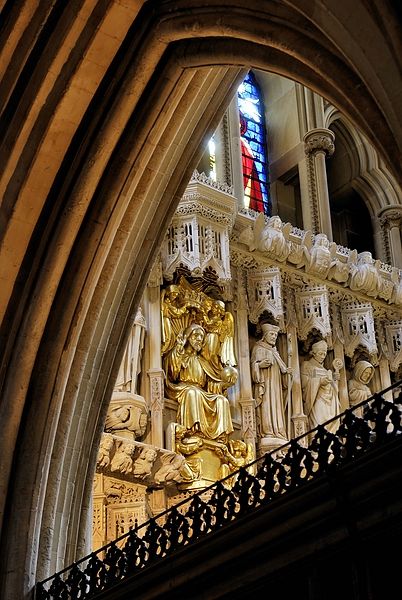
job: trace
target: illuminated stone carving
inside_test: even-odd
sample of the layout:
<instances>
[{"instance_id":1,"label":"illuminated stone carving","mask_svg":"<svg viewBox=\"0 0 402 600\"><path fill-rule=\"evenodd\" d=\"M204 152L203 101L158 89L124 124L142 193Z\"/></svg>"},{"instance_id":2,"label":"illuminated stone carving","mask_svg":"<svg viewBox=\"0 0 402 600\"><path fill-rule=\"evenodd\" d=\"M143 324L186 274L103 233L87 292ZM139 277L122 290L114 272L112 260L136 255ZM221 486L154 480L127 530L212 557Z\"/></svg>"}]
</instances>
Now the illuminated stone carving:
<instances>
[{"instance_id":1,"label":"illuminated stone carving","mask_svg":"<svg viewBox=\"0 0 402 600\"><path fill-rule=\"evenodd\" d=\"M250 311L249 318L252 323L257 323L260 317L264 311L268 311L281 326L283 319L283 309L280 270L276 267L270 268L262 268L254 270L250 270L247 274L247 283Z\"/></svg>"},{"instance_id":2,"label":"illuminated stone carving","mask_svg":"<svg viewBox=\"0 0 402 600\"><path fill-rule=\"evenodd\" d=\"M305 412L308 418L310 429L331 419L341 412L338 391L338 382L340 377L339 370L343 367L343 363L336 358L333 362L334 372L325 368L324 363L327 353L328 347L326 341L322 340L312 345L310 353L312 357L301 364L301 375ZM328 426L328 430L335 432L338 426L336 420Z\"/></svg>"},{"instance_id":3,"label":"illuminated stone carving","mask_svg":"<svg viewBox=\"0 0 402 600\"><path fill-rule=\"evenodd\" d=\"M351 377L348 382L348 389L350 406L353 407L369 398L373 394L368 385L374 374L374 366L367 361L358 361L355 366ZM363 416L363 410L361 407L355 410L355 414L360 417Z\"/></svg>"},{"instance_id":4,"label":"illuminated stone carving","mask_svg":"<svg viewBox=\"0 0 402 600\"><path fill-rule=\"evenodd\" d=\"M257 342L253 348L251 358L251 368L254 385L254 395L259 409L260 421L261 445L264 451L270 450L287 442L288 435L285 417L285 404L283 396L283 387L282 374L292 375L292 369L286 365L280 356L275 344L280 327L264 323L261 328L263 333L263 338ZM291 389L287 389L289 395Z\"/></svg>"},{"instance_id":5,"label":"illuminated stone carving","mask_svg":"<svg viewBox=\"0 0 402 600\"><path fill-rule=\"evenodd\" d=\"M284 262L287 258L290 251L289 234L291 225L288 222L284 227L279 216L274 216L270 218L266 226L264 216L261 212L256 219L254 225L254 240L250 247L250 251L255 249L280 262Z\"/></svg>"},{"instance_id":6,"label":"illuminated stone carving","mask_svg":"<svg viewBox=\"0 0 402 600\"><path fill-rule=\"evenodd\" d=\"M177 210L171 225L162 251L163 268L164 276L170 281L175 271L179 266L188 268L192 276L201 276L208 269L212 269L216 274L220 282L224 283L230 280L231 276L230 269L229 234L232 229L236 205L236 201L230 187L219 185L214 181L195 173Z\"/></svg>"},{"instance_id":7,"label":"illuminated stone carving","mask_svg":"<svg viewBox=\"0 0 402 600\"><path fill-rule=\"evenodd\" d=\"M331 338L331 329L329 313L328 294L326 286L319 286L301 291L295 292L296 304L296 308L299 330L299 335L300 339L305 340L310 332L315 330L330 342Z\"/></svg>"},{"instance_id":8,"label":"illuminated stone carving","mask_svg":"<svg viewBox=\"0 0 402 600\"><path fill-rule=\"evenodd\" d=\"M181 472L186 481L181 487L205 487L211 482L229 473L230 469L227 454L229 452L228 439L233 429L227 390L235 384L238 376L233 348L234 326L233 316L226 310L223 302L209 297L205 294L195 290L183 277L180 283L181 307L188 309L170 321L174 339L173 347L164 354L165 388L166 396L177 403L177 419L178 425L175 432L175 450L186 457L186 469Z\"/></svg>"},{"instance_id":9,"label":"illuminated stone carving","mask_svg":"<svg viewBox=\"0 0 402 600\"><path fill-rule=\"evenodd\" d=\"M360 346L367 349L372 359L376 361L376 356L378 351L375 334L373 313L371 304L365 304L361 305L358 304L342 308L342 314L343 328L345 343L344 349L345 353L348 357L352 357L357 347Z\"/></svg>"}]
</instances>

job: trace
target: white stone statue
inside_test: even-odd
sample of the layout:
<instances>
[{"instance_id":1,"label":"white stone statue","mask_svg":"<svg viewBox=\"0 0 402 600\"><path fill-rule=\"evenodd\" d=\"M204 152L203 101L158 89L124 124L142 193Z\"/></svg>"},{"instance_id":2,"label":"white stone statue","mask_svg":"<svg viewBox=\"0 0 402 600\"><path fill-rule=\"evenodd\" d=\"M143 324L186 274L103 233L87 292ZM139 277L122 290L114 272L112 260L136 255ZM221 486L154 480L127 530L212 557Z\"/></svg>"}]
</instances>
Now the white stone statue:
<instances>
[{"instance_id":1,"label":"white stone statue","mask_svg":"<svg viewBox=\"0 0 402 600\"><path fill-rule=\"evenodd\" d=\"M290 251L289 232L290 234L290 222L283 226L282 222L279 216L272 216L266 226L264 216L261 212L256 219L254 226L254 243L250 246L250 250L256 249L263 253L267 253L269 257L280 262L286 261Z\"/></svg>"},{"instance_id":2,"label":"white stone statue","mask_svg":"<svg viewBox=\"0 0 402 600\"><path fill-rule=\"evenodd\" d=\"M114 391L136 393L138 376L141 370L141 360L144 343L146 323L141 307L139 307L129 339L126 348L115 385Z\"/></svg>"},{"instance_id":3,"label":"white stone statue","mask_svg":"<svg viewBox=\"0 0 402 600\"><path fill-rule=\"evenodd\" d=\"M353 407L372 396L372 392L368 386L368 384L371 380L374 374L374 367L370 362L362 360L357 362L355 366L351 377L348 382L348 387L350 406ZM355 410L356 415L362 417L363 415L363 406Z\"/></svg>"},{"instance_id":4,"label":"white stone statue","mask_svg":"<svg viewBox=\"0 0 402 600\"><path fill-rule=\"evenodd\" d=\"M313 357L309 360L301 363L301 379L305 408L305 412L309 420L309 425L311 429L331 419L341 412L338 392L339 370L343 365L341 361L338 365L335 358L335 371L327 370L324 366L324 361L327 355L328 345L324 340L320 340L312 345L310 353ZM339 425L335 420L327 429L334 433Z\"/></svg>"},{"instance_id":5,"label":"white stone statue","mask_svg":"<svg viewBox=\"0 0 402 600\"><path fill-rule=\"evenodd\" d=\"M328 276L338 262L336 258L336 244L330 242L325 234L321 233L316 235L314 239L314 243L312 243L312 236L310 231L307 231L304 236L302 242L305 248L304 259L303 263L299 267L304 265L307 273L310 273L324 278Z\"/></svg>"},{"instance_id":6,"label":"white stone statue","mask_svg":"<svg viewBox=\"0 0 402 600\"><path fill-rule=\"evenodd\" d=\"M367 251L359 253L355 261L351 263L350 281L349 285L352 291L359 291L364 293L371 297L377 297L382 287L382 279L379 273L380 264L380 260L374 260L370 252Z\"/></svg>"},{"instance_id":7,"label":"white stone statue","mask_svg":"<svg viewBox=\"0 0 402 600\"><path fill-rule=\"evenodd\" d=\"M262 324L263 338L257 342L253 348L251 358L251 368L255 397L260 413L261 436L265 438L275 438L284 442L287 440L287 434L285 418L285 408L284 404L282 374L292 375L292 369L286 366L275 346L277 338L279 327L269 324Z\"/></svg>"}]
</instances>

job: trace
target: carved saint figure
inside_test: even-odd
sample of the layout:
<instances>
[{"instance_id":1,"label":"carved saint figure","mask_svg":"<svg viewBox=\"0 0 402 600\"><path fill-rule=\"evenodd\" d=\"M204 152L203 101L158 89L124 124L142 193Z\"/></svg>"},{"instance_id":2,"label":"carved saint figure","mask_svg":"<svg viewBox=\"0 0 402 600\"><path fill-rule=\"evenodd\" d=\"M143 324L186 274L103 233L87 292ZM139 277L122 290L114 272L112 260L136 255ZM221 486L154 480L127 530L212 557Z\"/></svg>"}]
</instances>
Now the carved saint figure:
<instances>
[{"instance_id":1,"label":"carved saint figure","mask_svg":"<svg viewBox=\"0 0 402 600\"><path fill-rule=\"evenodd\" d=\"M357 362L355 366L351 377L348 382L348 386L350 406L353 407L369 398L372 394L372 392L368 386L368 384L371 380L374 374L374 367L370 362L362 360ZM363 416L363 406L355 410L357 416Z\"/></svg>"},{"instance_id":2,"label":"carved saint figure","mask_svg":"<svg viewBox=\"0 0 402 600\"><path fill-rule=\"evenodd\" d=\"M178 401L178 422L189 431L213 440L222 441L226 444L227 437L233 430L228 399L225 397L226 389L234 384L237 379L237 370L230 366L218 369L201 354L205 343L205 331L203 327L194 323L187 328L184 333L177 336L175 346L165 357L164 365L166 376L166 392L168 397Z\"/></svg>"},{"instance_id":3,"label":"carved saint figure","mask_svg":"<svg viewBox=\"0 0 402 600\"><path fill-rule=\"evenodd\" d=\"M285 411L282 388L282 379L281 374L292 374L292 369L287 367L280 356L275 346L279 329L279 327L269 324L262 324L263 338L256 343L252 351L251 360L251 367L252 377L255 384L255 398L260 411L261 427L261 436L266 437L277 438L286 440L287 436L284 413Z\"/></svg>"},{"instance_id":4,"label":"carved saint figure","mask_svg":"<svg viewBox=\"0 0 402 600\"><path fill-rule=\"evenodd\" d=\"M327 344L324 340L320 340L312 345L310 353L312 357L311 359L302 363L301 368L301 380L305 406L305 411L309 421L310 428L314 428L319 424L326 422L336 416L340 411L340 406L338 392L339 371L335 369L334 373L323 366L327 353ZM336 421L328 426L328 430L335 432L338 426Z\"/></svg>"},{"instance_id":5,"label":"carved saint figure","mask_svg":"<svg viewBox=\"0 0 402 600\"><path fill-rule=\"evenodd\" d=\"M353 291L360 291L371 297L377 297L382 287L382 279L379 273L380 261L373 259L371 253L367 251L359 253L357 261L351 264L350 287Z\"/></svg>"},{"instance_id":6,"label":"carved saint figure","mask_svg":"<svg viewBox=\"0 0 402 600\"><path fill-rule=\"evenodd\" d=\"M267 225L265 225L264 215L260 213L257 218L254 225L254 243L249 250L257 249L261 252L268 253L270 257L280 262L286 261L290 251L289 235L290 229L290 224L286 224L283 228L282 222L279 216L272 216Z\"/></svg>"}]
</instances>

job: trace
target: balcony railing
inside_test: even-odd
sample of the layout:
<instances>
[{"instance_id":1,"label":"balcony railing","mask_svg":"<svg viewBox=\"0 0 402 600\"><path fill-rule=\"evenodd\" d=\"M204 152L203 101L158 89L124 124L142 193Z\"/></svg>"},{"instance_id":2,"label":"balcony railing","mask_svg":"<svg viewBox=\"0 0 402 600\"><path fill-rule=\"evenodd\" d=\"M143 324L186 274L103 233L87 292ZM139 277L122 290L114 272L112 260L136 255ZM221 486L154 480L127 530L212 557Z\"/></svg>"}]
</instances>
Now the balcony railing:
<instances>
[{"instance_id":1,"label":"balcony railing","mask_svg":"<svg viewBox=\"0 0 402 600\"><path fill-rule=\"evenodd\" d=\"M334 471L367 453L393 440L402 434L402 395L390 403L382 395L402 384L399 382L306 434L271 452L235 473L159 515L121 537L42 582L37 584L36 595L37 600L87 600L163 557L209 533L214 531L285 494L291 492L313 480ZM335 421L340 422L335 434L328 431L327 426Z\"/></svg>"}]
</instances>

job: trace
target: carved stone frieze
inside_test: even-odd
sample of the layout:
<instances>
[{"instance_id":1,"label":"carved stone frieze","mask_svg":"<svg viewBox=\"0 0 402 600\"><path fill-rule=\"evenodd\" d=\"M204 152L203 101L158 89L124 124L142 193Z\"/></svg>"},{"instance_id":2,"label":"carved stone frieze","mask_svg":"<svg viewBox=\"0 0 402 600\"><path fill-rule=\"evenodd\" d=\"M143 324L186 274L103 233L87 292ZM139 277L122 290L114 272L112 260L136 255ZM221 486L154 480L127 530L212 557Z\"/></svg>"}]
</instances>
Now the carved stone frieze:
<instances>
[{"instance_id":1,"label":"carved stone frieze","mask_svg":"<svg viewBox=\"0 0 402 600\"><path fill-rule=\"evenodd\" d=\"M127 483L144 482L148 485L158 486L174 484L182 480L180 473L183 462L183 457L171 451L159 448L152 445L133 441L115 436L110 433L106 433L102 436L97 466L97 473L114 478L119 481L123 480Z\"/></svg>"},{"instance_id":2,"label":"carved stone frieze","mask_svg":"<svg viewBox=\"0 0 402 600\"><path fill-rule=\"evenodd\" d=\"M264 311L268 311L283 328L283 309L280 270L276 267L265 268L249 271L247 275L247 286L250 310L249 320L253 323L257 323L260 317Z\"/></svg>"},{"instance_id":3,"label":"carved stone frieze","mask_svg":"<svg viewBox=\"0 0 402 600\"><path fill-rule=\"evenodd\" d=\"M300 339L306 340L309 333L315 329L321 333L322 337L328 341L330 346L332 342L331 335L331 327L329 313L329 307L327 286L315 286L301 291L297 290L295 293L299 335Z\"/></svg>"},{"instance_id":4,"label":"carved stone frieze","mask_svg":"<svg viewBox=\"0 0 402 600\"><path fill-rule=\"evenodd\" d=\"M378 352L375 333L374 324L373 312L371 304L355 305L342 307L342 314L343 330L345 338L345 343L344 350L347 357L352 357L357 347L360 346L367 349L371 357L375 358Z\"/></svg>"}]
</instances>

